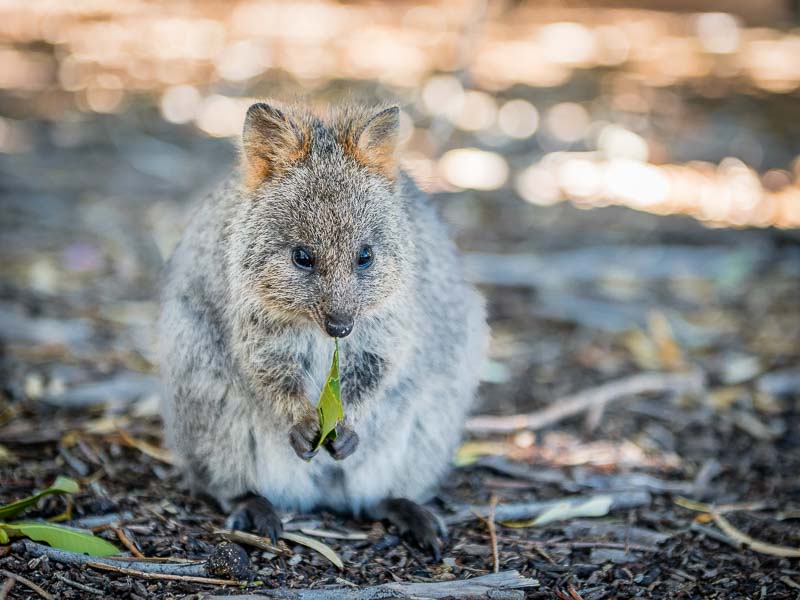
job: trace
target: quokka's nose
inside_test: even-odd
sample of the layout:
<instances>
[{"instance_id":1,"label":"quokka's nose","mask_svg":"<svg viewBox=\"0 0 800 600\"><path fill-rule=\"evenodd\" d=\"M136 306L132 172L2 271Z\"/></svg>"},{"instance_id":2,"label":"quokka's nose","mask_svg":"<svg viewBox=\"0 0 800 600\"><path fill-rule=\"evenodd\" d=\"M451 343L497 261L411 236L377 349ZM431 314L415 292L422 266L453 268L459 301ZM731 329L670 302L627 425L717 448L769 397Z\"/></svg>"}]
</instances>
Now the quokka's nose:
<instances>
[{"instance_id":1,"label":"quokka's nose","mask_svg":"<svg viewBox=\"0 0 800 600\"><path fill-rule=\"evenodd\" d=\"M340 338L346 337L353 330L354 321L352 316L339 314L331 314L326 317L325 322L325 330L330 336Z\"/></svg>"}]
</instances>

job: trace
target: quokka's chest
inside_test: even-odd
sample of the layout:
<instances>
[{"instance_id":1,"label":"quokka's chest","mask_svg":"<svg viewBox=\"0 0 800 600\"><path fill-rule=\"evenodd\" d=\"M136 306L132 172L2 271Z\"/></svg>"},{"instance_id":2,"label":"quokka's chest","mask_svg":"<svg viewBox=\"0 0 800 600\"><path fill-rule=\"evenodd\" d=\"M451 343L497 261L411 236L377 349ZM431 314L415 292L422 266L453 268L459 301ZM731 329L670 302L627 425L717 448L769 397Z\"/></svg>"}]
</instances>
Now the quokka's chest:
<instances>
[{"instance_id":1,"label":"quokka's chest","mask_svg":"<svg viewBox=\"0 0 800 600\"><path fill-rule=\"evenodd\" d=\"M349 356L340 356L340 377L343 400L349 404L354 404L358 403L368 396L375 393L381 386L389 372L389 361L378 353L362 350L358 350L349 354Z\"/></svg>"}]
</instances>

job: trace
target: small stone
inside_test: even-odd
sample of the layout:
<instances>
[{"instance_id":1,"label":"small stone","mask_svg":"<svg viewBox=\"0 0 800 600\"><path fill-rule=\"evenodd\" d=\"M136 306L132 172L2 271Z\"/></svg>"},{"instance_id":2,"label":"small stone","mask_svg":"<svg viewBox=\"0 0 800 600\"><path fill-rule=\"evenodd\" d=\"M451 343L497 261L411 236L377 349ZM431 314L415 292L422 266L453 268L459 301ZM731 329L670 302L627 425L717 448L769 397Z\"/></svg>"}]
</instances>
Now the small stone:
<instances>
[{"instance_id":1,"label":"small stone","mask_svg":"<svg viewBox=\"0 0 800 600\"><path fill-rule=\"evenodd\" d=\"M218 545L206 563L206 568L209 574L216 577L232 579L238 581L245 580L250 581L253 577L253 575L248 554L242 547L234 543L224 542Z\"/></svg>"}]
</instances>

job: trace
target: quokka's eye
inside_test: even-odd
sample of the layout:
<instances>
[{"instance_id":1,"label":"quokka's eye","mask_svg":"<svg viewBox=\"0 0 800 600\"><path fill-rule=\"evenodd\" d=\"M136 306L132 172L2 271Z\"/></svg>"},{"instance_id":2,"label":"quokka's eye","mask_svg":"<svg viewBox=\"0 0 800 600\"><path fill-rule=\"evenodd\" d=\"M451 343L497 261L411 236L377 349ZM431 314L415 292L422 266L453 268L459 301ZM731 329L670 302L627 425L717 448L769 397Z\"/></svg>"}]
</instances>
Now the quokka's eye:
<instances>
[{"instance_id":1,"label":"quokka's eye","mask_svg":"<svg viewBox=\"0 0 800 600\"><path fill-rule=\"evenodd\" d=\"M365 269L371 266L374 259L372 249L369 245L363 245L360 249L357 258L356 264L358 269Z\"/></svg>"},{"instance_id":2,"label":"quokka's eye","mask_svg":"<svg viewBox=\"0 0 800 600\"><path fill-rule=\"evenodd\" d=\"M292 252L292 261L297 268L309 271L314 269L314 262L311 253L306 248L300 247L295 247Z\"/></svg>"}]
</instances>

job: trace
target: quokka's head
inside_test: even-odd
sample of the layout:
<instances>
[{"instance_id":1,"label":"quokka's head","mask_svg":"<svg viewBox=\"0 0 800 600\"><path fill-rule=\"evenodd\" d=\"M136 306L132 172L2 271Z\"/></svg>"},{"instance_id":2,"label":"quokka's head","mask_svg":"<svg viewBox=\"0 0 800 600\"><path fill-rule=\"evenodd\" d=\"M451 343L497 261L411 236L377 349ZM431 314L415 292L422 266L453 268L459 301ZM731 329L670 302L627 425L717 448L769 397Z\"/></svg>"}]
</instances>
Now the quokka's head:
<instances>
[{"instance_id":1,"label":"quokka's head","mask_svg":"<svg viewBox=\"0 0 800 600\"><path fill-rule=\"evenodd\" d=\"M413 248L407 204L399 190L398 171L395 157L399 124L399 108L393 107L372 110L354 106L335 109L324 117L305 111L260 103L251 106L245 119L242 152L243 197L228 235L232 237L234 267L243 273L253 299L273 315L285 321L302 320L314 322L330 336L343 337L359 326L359 320L378 312L398 293L406 279Z\"/></svg>"}]
</instances>

